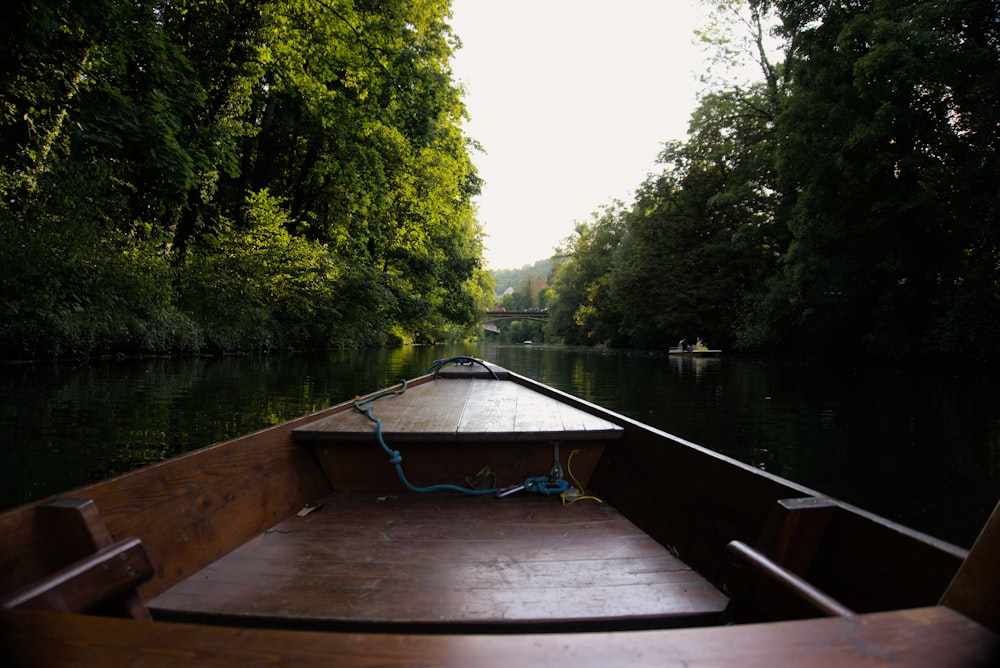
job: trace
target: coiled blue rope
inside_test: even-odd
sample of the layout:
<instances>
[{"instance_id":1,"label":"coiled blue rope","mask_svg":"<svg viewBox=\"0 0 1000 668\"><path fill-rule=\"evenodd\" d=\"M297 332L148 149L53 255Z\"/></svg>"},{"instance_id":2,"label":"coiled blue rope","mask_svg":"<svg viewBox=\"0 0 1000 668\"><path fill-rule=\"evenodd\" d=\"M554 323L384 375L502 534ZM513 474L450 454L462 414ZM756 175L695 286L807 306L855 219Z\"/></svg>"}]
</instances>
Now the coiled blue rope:
<instances>
[{"instance_id":1,"label":"coiled blue rope","mask_svg":"<svg viewBox=\"0 0 1000 668\"><path fill-rule=\"evenodd\" d=\"M525 491L543 495L554 495L564 493L569 487L569 483L563 479L558 479L554 480L547 476L539 476L526 479L524 483Z\"/></svg>"}]
</instances>

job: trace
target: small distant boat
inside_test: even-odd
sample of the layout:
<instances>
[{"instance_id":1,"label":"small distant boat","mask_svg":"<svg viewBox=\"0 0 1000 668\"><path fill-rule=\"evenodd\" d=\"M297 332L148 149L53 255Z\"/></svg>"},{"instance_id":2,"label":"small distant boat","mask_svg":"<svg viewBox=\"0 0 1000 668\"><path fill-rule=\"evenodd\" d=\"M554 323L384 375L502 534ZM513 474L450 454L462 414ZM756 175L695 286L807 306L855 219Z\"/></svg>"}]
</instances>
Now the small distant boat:
<instances>
[{"instance_id":1,"label":"small distant boat","mask_svg":"<svg viewBox=\"0 0 1000 668\"><path fill-rule=\"evenodd\" d=\"M523 340L523 345L531 345L534 343L530 340L525 340L524 342Z\"/></svg>"},{"instance_id":2,"label":"small distant boat","mask_svg":"<svg viewBox=\"0 0 1000 668\"><path fill-rule=\"evenodd\" d=\"M774 666L996 666L1000 655L1000 510L995 511L971 551L959 548L484 361L455 357L439 361L419 378L105 481L0 513L0 657L6 666L212 665L226 668L251 665L634 666L695 665Z\"/></svg>"},{"instance_id":3,"label":"small distant boat","mask_svg":"<svg viewBox=\"0 0 1000 668\"><path fill-rule=\"evenodd\" d=\"M711 349L701 346L697 346L686 348L677 346L669 348L669 354L671 355L693 357L717 357L722 355L722 349Z\"/></svg>"}]
</instances>

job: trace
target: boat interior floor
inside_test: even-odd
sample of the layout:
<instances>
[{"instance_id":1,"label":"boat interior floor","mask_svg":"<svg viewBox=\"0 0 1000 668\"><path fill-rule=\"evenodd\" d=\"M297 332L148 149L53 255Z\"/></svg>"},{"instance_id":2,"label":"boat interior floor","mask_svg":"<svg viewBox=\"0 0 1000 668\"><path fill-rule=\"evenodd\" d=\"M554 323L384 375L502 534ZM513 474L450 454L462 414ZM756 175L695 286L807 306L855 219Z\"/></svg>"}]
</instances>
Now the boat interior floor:
<instances>
[{"instance_id":1,"label":"boat interior floor","mask_svg":"<svg viewBox=\"0 0 1000 668\"><path fill-rule=\"evenodd\" d=\"M499 499L453 493L425 494L407 492L385 495L367 492L335 493L290 517L148 602L154 619L282 628L424 633L493 633L626 630L717 624L728 601L725 595L609 505L586 499L564 507L559 498L522 493Z\"/></svg>"}]
</instances>

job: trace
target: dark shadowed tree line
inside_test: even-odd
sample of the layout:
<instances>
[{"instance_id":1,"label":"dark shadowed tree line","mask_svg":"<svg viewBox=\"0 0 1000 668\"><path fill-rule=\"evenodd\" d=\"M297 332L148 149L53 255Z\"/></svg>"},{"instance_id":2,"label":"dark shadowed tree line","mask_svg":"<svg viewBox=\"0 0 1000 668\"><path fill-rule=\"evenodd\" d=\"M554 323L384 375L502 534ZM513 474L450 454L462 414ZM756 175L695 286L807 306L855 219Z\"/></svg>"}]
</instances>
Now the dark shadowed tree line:
<instances>
[{"instance_id":1,"label":"dark shadowed tree line","mask_svg":"<svg viewBox=\"0 0 1000 668\"><path fill-rule=\"evenodd\" d=\"M579 225L556 258L549 332L570 343L666 347L683 337L706 336L713 345L750 351L861 352L894 357L921 357L948 353L997 361L1000 349L1000 105L1000 6L992 0L860 0L829 2L810 0L735 0L715 4L720 12L740 15L762 76L752 85L713 86L702 96L686 141L666 145L661 155L662 171L639 186L632 205L613 204ZM781 46L776 57L768 56L768 25Z\"/></svg>"}]
</instances>

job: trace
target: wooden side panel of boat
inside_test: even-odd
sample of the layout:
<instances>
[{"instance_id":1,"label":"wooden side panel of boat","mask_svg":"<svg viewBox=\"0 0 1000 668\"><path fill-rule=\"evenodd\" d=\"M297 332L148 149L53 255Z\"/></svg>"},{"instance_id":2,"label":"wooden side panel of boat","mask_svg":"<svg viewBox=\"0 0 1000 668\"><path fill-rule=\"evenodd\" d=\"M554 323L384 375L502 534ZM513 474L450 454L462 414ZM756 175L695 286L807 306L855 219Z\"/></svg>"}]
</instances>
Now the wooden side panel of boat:
<instances>
[{"instance_id":1,"label":"wooden side panel of boat","mask_svg":"<svg viewBox=\"0 0 1000 668\"><path fill-rule=\"evenodd\" d=\"M682 559L723 588L731 566L724 547L734 539L754 546L762 535L780 499L822 497L818 492L759 470L525 378L511 375L521 382L612 419L626 429L622 439L606 449L592 481L594 493L600 495L658 541L676 550ZM936 605L968 552L957 547L836 500L831 500L837 510L819 538L815 560L806 565L802 575L858 612Z\"/></svg>"},{"instance_id":2,"label":"wooden side panel of boat","mask_svg":"<svg viewBox=\"0 0 1000 668\"><path fill-rule=\"evenodd\" d=\"M295 426L348 407L340 406L197 451L125 475L69 492L65 496L92 500L109 534L114 540L139 536L155 568L154 578L140 589L140 596L147 600L298 510L306 501L327 495L331 489L312 452L294 443L291 432ZM48 499L0 513L0 596L62 567L81 556L67 549L62 528L53 525L43 508Z\"/></svg>"},{"instance_id":3,"label":"wooden side panel of boat","mask_svg":"<svg viewBox=\"0 0 1000 668\"><path fill-rule=\"evenodd\" d=\"M696 451L698 447L659 437L642 426L629 427L620 448L608 448L592 482L595 490L663 544L676 546L681 557L716 583L724 582L727 565L724 548L732 539L755 545L779 499L819 496L816 492L759 472L749 476L741 464ZM935 604L968 552L838 501L837 510L816 551L816 559L803 574L859 612Z\"/></svg>"},{"instance_id":4,"label":"wooden side panel of boat","mask_svg":"<svg viewBox=\"0 0 1000 668\"><path fill-rule=\"evenodd\" d=\"M234 668L262 664L295 666L299 668L338 666L467 666L507 668L511 666L571 666L575 668L725 666L744 668L778 668L807 665L811 668L882 668L901 665L910 668L991 668L1000 660L1000 638L944 606L840 618L690 629L609 633L512 635L452 635L372 634L251 629L158 622L138 622L89 616L0 610L0 660L14 668L39 668L129 666L153 668L189 665Z\"/></svg>"}]
</instances>

